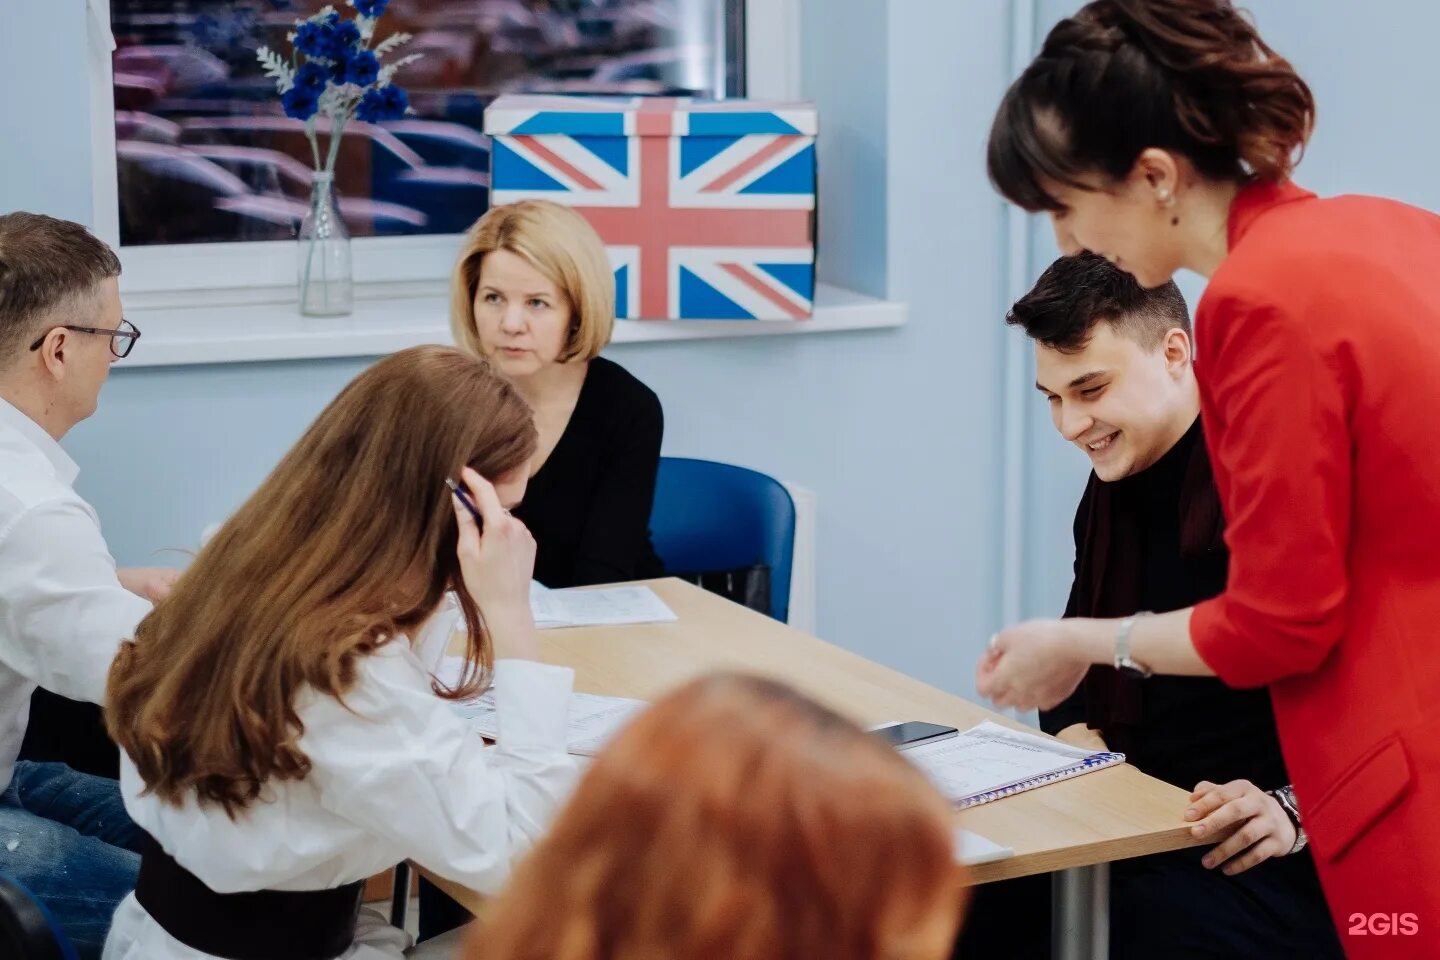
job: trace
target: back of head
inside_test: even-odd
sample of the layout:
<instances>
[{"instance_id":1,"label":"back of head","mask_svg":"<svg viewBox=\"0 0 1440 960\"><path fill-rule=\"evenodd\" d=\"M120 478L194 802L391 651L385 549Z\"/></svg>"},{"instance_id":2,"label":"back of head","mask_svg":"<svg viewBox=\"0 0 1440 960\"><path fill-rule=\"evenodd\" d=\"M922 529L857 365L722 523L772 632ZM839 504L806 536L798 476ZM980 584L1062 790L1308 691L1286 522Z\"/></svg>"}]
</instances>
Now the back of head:
<instances>
[{"instance_id":1,"label":"back of head","mask_svg":"<svg viewBox=\"0 0 1440 960\"><path fill-rule=\"evenodd\" d=\"M889 746L780 683L741 675L723 674L697 680L657 702L618 736L593 765L551 833L518 869L508 890L477 937L473 957L488 960L709 960L937 960L948 956L963 905L962 873L954 857L950 807L922 775Z\"/></svg>"},{"instance_id":2,"label":"back of head","mask_svg":"<svg viewBox=\"0 0 1440 960\"><path fill-rule=\"evenodd\" d=\"M110 672L107 718L112 736L136 764L145 783L163 799L178 803L189 791L232 810L251 801L268 778L301 779L309 766L299 747L294 697L304 683L338 697L354 682L356 658L422 625L437 608L444 592L463 583L456 557L457 528L446 480L468 465L491 479L526 466L537 442L530 410L512 386L485 362L450 347L417 347L389 356L361 374L327 407L253 495L207 543L171 593L139 626L135 641L124 644ZM493 656L468 592L456 589L470 629L470 668L456 695L477 693Z\"/></svg>"},{"instance_id":3,"label":"back of head","mask_svg":"<svg viewBox=\"0 0 1440 960\"><path fill-rule=\"evenodd\" d=\"M988 167L991 181L1006 198L1030 211L1060 209L1050 185L1086 187L1081 178L1099 176L1111 182L1124 179L1142 151L1150 147L1173 151L1188 158L1201 176L1217 181L1284 180L1312 131L1315 108L1310 90L1288 62L1263 42L1252 23L1227 0L1095 0L1051 29L1039 54L1008 91L996 115L989 140Z\"/></svg>"},{"instance_id":4,"label":"back of head","mask_svg":"<svg viewBox=\"0 0 1440 960\"><path fill-rule=\"evenodd\" d=\"M103 280L120 275L121 265L113 250L79 224L35 213L15 212L0 216L0 370L7 370L45 330L47 323L73 305L76 316L57 319L53 322L89 323L93 319L85 315L86 300Z\"/></svg>"},{"instance_id":5,"label":"back of head","mask_svg":"<svg viewBox=\"0 0 1440 960\"><path fill-rule=\"evenodd\" d=\"M1170 330L1179 328L1189 335L1192 327L1184 297L1173 280L1150 290L1140 285L1133 276L1095 253L1083 252L1077 255L1059 258L1044 271L1030 292L1015 303L1006 319L1008 324L1021 326L1032 340L1048 348L1071 354L1085 348L1097 323L1106 322L1150 351L1157 347Z\"/></svg>"},{"instance_id":6,"label":"back of head","mask_svg":"<svg viewBox=\"0 0 1440 960\"><path fill-rule=\"evenodd\" d=\"M502 249L522 258L557 286L570 303L572 326L561 360L587 360L595 358L611 340L615 317L615 280L602 240L588 221L571 207L545 200L525 200L492 208L475 223L466 235L452 281L451 326L456 343L479 356L481 348L476 331L474 300L479 280L481 259L487 254Z\"/></svg>"}]
</instances>

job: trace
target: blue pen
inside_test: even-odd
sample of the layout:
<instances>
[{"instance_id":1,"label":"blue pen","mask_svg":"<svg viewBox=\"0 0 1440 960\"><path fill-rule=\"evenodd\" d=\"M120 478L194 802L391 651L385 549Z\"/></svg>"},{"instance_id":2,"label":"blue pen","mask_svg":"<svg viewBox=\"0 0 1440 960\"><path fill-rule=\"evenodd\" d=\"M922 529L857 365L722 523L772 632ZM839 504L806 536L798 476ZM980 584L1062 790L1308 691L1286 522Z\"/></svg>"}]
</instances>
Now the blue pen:
<instances>
[{"instance_id":1,"label":"blue pen","mask_svg":"<svg viewBox=\"0 0 1440 960\"><path fill-rule=\"evenodd\" d=\"M454 495L468 511L474 519L478 528L483 530L483 518L479 510L463 487L451 478L446 478L445 483Z\"/></svg>"}]
</instances>

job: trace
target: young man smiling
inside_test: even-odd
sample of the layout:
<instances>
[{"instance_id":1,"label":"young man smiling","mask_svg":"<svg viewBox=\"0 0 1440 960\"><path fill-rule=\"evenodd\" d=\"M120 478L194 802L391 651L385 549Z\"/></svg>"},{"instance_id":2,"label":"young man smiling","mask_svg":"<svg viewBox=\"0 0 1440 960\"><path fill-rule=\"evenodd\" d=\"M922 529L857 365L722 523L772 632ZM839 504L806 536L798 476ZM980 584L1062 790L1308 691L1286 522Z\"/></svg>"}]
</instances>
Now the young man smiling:
<instances>
[{"instance_id":1,"label":"young man smiling","mask_svg":"<svg viewBox=\"0 0 1440 960\"><path fill-rule=\"evenodd\" d=\"M1129 617L1180 609L1219 593L1225 586L1229 558L1223 539L1224 522L1200 423L1189 316L1183 297L1172 281L1149 291L1103 258L1089 253L1057 260L1006 317L1034 340L1037 387L1048 401L1056 430L1090 459L1093 470L1075 517L1075 574L1065 616ZM1137 670L1095 666L1071 698L1041 716L1042 728L1068 741L1124 752L1130 762L1146 773L1193 792L1185 816L1196 836L1217 845L1115 863L1111 874L1112 957L1340 957L1341 953L1308 851L1279 746L1268 690L1231 690L1216 678L1142 676Z\"/></svg>"}]
</instances>

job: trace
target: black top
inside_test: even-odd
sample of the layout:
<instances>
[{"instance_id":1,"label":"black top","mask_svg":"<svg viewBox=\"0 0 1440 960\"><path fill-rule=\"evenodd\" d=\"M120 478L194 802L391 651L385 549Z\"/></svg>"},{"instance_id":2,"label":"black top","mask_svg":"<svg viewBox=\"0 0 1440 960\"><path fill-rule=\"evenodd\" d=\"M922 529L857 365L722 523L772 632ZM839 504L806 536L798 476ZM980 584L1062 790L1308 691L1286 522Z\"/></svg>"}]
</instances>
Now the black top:
<instances>
[{"instance_id":1,"label":"black top","mask_svg":"<svg viewBox=\"0 0 1440 960\"><path fill-rule=\"evenodd\" d=\"M1065 616L1121 617L1141 610L1159 613L1182 609L1221 593L1227 580L1228 554L1221 537L1224 525L1198 417L1191 429L1150 468L1110 484L1092 475L1075 520L1076 577ZM1288 783L1267 688L1234 691L1217 678L1158 676L1143 680L1123 677L1107 666L1092 668L1084 683L1067 701L1042 715L1042 727L1052 733L1081 720L1101 730L1109 747L1125 752L1129 761L1144 772L1189 791L1201 780L1222 783L1243 778L1266 790Z\"/></svg>"},{"instance_id":2,"label":"black top","mask_svg":"<svg viewBox=\"0 0 1440 960\"><path fill-rule=\"evenodd\" d=\"M663 575L663 567L650 541L649 526L663 430L663 412L656 394L620 366L602 357L591 360L575 407L559 441L539 472L531 477L521 505L513 512L530 530L538 543L534 578L552 588L642 579Z\"/></svg>"}]
</instances>

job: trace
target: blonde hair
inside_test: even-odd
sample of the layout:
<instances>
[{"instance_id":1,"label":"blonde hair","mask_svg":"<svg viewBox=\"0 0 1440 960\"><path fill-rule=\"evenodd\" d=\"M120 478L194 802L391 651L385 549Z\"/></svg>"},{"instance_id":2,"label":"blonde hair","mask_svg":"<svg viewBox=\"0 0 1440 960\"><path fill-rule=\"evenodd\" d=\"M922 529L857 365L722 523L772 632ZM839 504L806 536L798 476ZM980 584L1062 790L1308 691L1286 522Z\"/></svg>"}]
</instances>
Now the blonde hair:
<instances>
[{"instance_id":1,"label":"blonde hair","mask_svg":"<svg viewBox=\"0 0 1440 960\"><path fill-rule=\"evenodd\" d=\"M559 361L586 361L595 358L610 341L613 332L615 308L614 276L600 236L580 214L564 205L544 200L526 200L492 208L469 229L452 280L451 325L455 342L474 355L482 356L473 307L483 256L500 249L518 255L558 287L570 303L572 325Z\"/></svg>"},{"instance_id":2,"label":"blonde hair","mask_svg":"<svg viewBox=\"0 0 1440 960\"><path fill-rule=\"evenodd\" d=\"M175 806L193 793L200 804L217 804L233 815L257 799L266 781L302 780L310 771L294 699L304 685L340 699L357 681L357 661L391 639L411 635L434 614L447 590L455 590L468 630L465 670L457 687L436 689L451 700L475 696L489 681L494 648L464 583L455 552L458 534L452 501L442 482L468 466L493 479L527 464L537 441L530 410L513 385L484 361L451 347L425 346L398 352L364 371L334 399L254 494L203 548L168 597L139 624L134 640L123 642L108 675L106 719L109 734L134 762L148 792Z\"/></svg>"}]
</instances>

